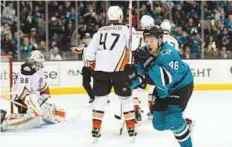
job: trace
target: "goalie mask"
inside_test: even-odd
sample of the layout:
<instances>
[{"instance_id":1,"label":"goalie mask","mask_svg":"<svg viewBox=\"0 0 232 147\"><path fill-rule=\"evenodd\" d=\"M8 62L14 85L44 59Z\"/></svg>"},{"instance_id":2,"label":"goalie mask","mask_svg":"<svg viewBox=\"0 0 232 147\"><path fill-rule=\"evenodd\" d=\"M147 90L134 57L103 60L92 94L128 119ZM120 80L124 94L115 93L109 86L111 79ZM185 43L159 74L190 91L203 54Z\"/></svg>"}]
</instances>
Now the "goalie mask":
<instances>
[{"instance_id":1,"label":"goalie mask","mask_svg":"<svg viewBox=\"0 0 232 147\"><path fill-rule=\"evenodd\" d=\"M34 70L38 70L42 68L43 68L43 64L45 60L44 56L40 51L36 50L31 52L31 56L29 58L28 62L32 64L33 65L32 68L36 69Z\"/></svg>"}]
</instances>

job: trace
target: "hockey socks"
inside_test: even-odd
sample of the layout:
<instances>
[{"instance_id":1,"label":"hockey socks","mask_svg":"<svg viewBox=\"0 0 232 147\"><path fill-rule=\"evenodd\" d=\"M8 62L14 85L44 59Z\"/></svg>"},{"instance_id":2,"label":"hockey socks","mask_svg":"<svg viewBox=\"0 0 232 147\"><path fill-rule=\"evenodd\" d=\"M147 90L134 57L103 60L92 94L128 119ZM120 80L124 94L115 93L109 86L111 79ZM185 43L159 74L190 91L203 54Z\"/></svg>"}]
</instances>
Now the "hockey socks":
<instances>
[{"instance_id":1,"label":"hockey socks","mask_svg":"<svg viewBox=\"0 0 232 147\"><path fill-rule=\"evenodd\" d=\"M128 111L130 112L126 112L122 113L124 114L125 121L127 128L129 136L134 136L135 128L135 115L134 111Z\"/></svg>"},{"instance_id":2,"label":"hockey socks","mask_svg":"<svg viewBox=\"0 0 232 147\"><path fill-rule=\"evenodd\" d=\"M135 115L134 100L132 97L120 97L122 103L122 107L125 123L127 127L128 133L128 134L130 137L135 136Z\"/></svg>"},{"instance_id":3,"label":"hockey socks","mask_svg":"<svg viewBox=\"0 0 232 147\"><path fill-rule=\"evenodd\" d=\"M101 111L93 110L93 118L92 122L93 120L92 125L93 125L92 128L92 137L96 137L96 138L100 137L100 132L102 121L104 115L104 111Z\"/></svg>"},{"instance_id":4,"label":"hockey socks","mask_svg":"<svg viewBox=\"0 0 232 147\"><path fill-rule=\"evenodd\" d=\"M148 111L149 114L147 115L152 115L152 94L149 94L148 97L148 105L149 113Z\"/></svg>"},{"instance_id":5,"label":"hockey socks","mask_svg":"<svg viewBox=\"0 0 232 147\"><path fill-rule=\"evenodd\" d=\"M141 111L140 105L141 101L136 97L134 97L134 103L135 117L136 123L142 120L141 114L142 110Z\"/></svg>"},{"instance_id":6,"label":"hockey socks","mask_svg":"<svg viewBox=\"0 0 232 147\"><path fill-rule=\"evenodd\" d=\"M190 135L189 127L185 122L184 125L178 129L177 130L173 130L174 135L177 140L179 143L181 147L192 147L192 143Z\"/></svg>"}]
</instances>

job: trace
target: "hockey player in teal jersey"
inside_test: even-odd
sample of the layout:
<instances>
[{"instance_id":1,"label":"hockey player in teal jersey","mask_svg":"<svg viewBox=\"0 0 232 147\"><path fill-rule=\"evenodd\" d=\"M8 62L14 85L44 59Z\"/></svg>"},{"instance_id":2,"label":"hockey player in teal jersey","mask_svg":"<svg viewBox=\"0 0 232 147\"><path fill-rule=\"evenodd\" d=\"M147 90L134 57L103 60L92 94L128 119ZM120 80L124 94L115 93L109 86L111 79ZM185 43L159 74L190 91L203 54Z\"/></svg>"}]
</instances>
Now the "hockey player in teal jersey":
<instances>
[{"instance_id":1,"label":"hockey player in teal jersey","mask_svg":"<svg viewBox=\"0 0 232 147\"><path fill-rule=\"evenodd\" d=\"M172 131L175 137L179 143L181 147L192 147L192 143L190 135L189 127L183 117L183 113L192 94L193 88L193 76L190 69L189 65L182 61L178 51L168 44L166 43L162 43L162 30L157 27L153 27L144 31L144 40L146 45L145 49L141 49L134 52L133 55L135 59L135 64L131 65L127 65L125 69L128 75L127 81L131 88L135 88L140 82L140 78L136 75L141 74L146 75L154 83L155 87L153 94L153 121L152 119L153 126L156 130L163 131L168 130Z\"/></svg>"}]
</instances>

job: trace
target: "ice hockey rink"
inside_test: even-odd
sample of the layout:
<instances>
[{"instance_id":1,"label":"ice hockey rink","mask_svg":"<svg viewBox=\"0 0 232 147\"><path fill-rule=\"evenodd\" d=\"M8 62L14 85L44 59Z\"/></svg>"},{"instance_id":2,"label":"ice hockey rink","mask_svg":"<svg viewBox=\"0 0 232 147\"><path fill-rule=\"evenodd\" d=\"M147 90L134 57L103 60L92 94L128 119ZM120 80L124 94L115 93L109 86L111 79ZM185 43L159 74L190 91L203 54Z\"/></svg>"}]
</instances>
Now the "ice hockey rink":
<instances>
[{"instance_id":1,"label":"ice hockey rink","mask_svg":"<svg viewBox=\"0 0 232 147\"><path fill-rule=\"evenodd\" d=\"M109 96L110 102L107 107L103 122L102 131L102 136L97 143L93 144L91 134L91 121L92 117L91 104L88 104L88 99L87 95L75 95L53 96L54 101L61 107L67 111L67 122L54 125L44 125L40 128L30 130L26 130L6 132L2 132L0 136L0 147L80 147L140 147L144 146L159 147L180 147L173 136L169 131L159 132L153 129L151 121L146 117L147 107L147 99L146 94L142 93L137 94L142 101L142 107L144 111L142 123L137 126L137 130L138 134L134 143L131 143L128 136L125 128L122 136L119 135L119 130L122 123L121 121L114 118L114 114L119 114L120 105L119 101L115 95L113 94ZM232 91L194 91L193 95L185 112L185 117L191 117L196 122L192 133L193 145L195 147L232 147L232 139L231 135L232 129ZM8 102L4 100L0 100L0 107L7 107Z\"/></svg>"}]
</instances>

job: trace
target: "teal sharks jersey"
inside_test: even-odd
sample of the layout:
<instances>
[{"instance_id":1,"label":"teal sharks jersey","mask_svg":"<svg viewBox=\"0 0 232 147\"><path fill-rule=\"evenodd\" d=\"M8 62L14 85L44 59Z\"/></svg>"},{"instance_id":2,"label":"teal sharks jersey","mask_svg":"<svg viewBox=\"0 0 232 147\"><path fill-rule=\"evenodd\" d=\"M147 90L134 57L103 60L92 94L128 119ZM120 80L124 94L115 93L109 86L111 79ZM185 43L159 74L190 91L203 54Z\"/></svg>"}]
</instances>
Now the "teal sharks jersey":
<instances>
[{"instance_id":1,"label":"teal sharks jersey","mask_svg":"<svg viewBox=\"0 0 232 147\"><path fill-rule=\"evenodd\" d=\"M189 65L184 62L181 58L177 50L168 44L167 43L163 43L161 48L156 58L156 61L152 66L149 71L145 72L142 68L137 65L135 65L135 70L141 74L146 74L152 81L155 84L158 95L160 98L164 98L168 96L169 96L169 94L177 89L179 89L193 82L193 76L190 69ZM145 46L141 49L146 50L146 46Z\"/></svg>"}]
</instances>

